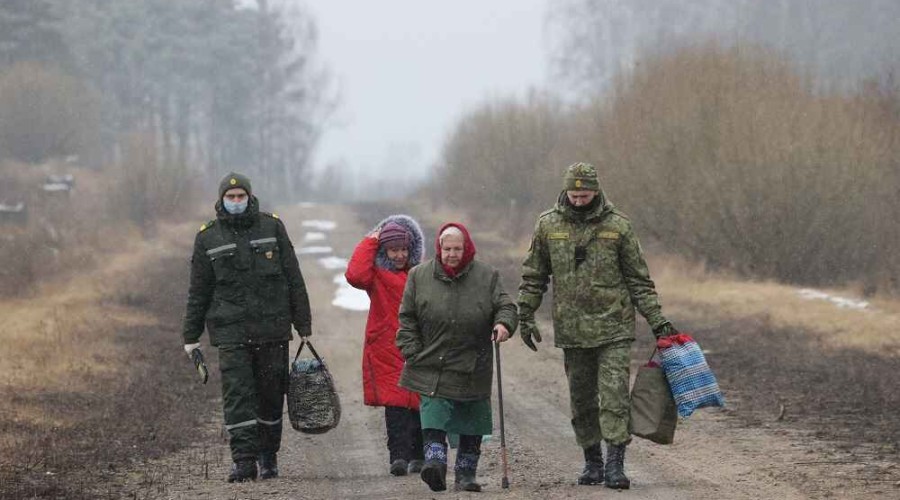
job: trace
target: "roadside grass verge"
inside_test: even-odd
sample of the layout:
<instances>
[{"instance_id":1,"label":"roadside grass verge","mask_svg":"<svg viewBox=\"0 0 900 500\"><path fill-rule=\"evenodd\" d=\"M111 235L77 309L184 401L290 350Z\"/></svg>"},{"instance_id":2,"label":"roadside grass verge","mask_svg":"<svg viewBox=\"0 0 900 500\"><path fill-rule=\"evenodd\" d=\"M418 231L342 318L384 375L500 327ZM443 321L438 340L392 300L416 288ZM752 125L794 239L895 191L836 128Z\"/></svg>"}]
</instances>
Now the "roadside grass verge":
<instances>
[{"instance_id":1,"label":"roadside grass verge","mask_svg":"<svg viewBox=\"0 0 900 500\"><path fill-rule=\"evenodd\" d=\"M122 498L127 492L117 491L105 480L122 470L138 468L143 461L188 446L203 437L193 432L214 412L215 390L199 387L192 365L182 352L179 331L187 287L189 247L175 245L172 241L190 242L193 225L164 228L156 241L124 246L95 269L81 269L82 273L64 282L39 286L33 297L0 303L4 324L0 338L5 347L0 355L0 397L4 401L0 416L0 499L41 498ZM211 388L218 382L215 359L211 359Z\"/></svg>"}]
</instances>

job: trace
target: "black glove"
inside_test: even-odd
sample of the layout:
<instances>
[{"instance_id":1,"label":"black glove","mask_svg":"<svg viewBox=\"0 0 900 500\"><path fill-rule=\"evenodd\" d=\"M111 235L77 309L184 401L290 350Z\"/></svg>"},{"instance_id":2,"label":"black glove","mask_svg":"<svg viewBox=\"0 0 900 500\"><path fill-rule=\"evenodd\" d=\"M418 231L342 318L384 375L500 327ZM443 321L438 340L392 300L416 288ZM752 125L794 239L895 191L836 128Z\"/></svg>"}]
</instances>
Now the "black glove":
<instances>
[{"instance_id":1,"label":"black glove","mask_svg":"<svg viewBox=\"0 0 900 500\"><path fill-rule=\"evenodd\" d=\"M201 351L199 347L192 350L190 354L193 361L203 384L206 384L208 380L208 370L203 356Z\"/></svg>"},{"instance_id":2,"label":"black glove","mask_svg":"<svg viewBox=\"0 0 900 500\"><path fill-rule=\"evenodd\" d=\"M654 329L653 332L657 339L660 338L678 334L679 332L670 322L666 322Z\"/></svg>"},{"instance_id":3,"label":"black glove","mask_svg":"<svg viewBox=\"0 0 900 500\"><path fill-rule=\"evenodd\" d=\"M541 343L542 338L533 316L520 316L519 323L520 334L525 345L533 351L537 352L537 348L534 342Z\"/></svg>"}]
</instances>

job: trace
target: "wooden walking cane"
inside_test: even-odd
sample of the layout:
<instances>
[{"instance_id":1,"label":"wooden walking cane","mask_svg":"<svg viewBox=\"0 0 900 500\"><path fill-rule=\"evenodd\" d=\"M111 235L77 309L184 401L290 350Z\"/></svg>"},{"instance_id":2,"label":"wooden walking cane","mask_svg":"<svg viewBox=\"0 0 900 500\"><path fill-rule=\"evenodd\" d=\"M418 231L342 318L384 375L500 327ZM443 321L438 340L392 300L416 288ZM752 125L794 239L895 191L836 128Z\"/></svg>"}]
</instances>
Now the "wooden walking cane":
<instances>
[{"instance_id":1,"label":"wooden walking cane","mask_svg":"<svg viewBox=\"0 0 900 500\"><path fill-rule=\"evenodd\" d=\"M500 349L500 345L499 341L494 341L494 347L497 369L497 379L498 401L500 417L500 440L502 471L503 474L501 484L502 488L506 489L509 488L508 469L508 465L505 438L504 412L503 407L502 384L501 366Z\"/></svg>"}]
</instances>

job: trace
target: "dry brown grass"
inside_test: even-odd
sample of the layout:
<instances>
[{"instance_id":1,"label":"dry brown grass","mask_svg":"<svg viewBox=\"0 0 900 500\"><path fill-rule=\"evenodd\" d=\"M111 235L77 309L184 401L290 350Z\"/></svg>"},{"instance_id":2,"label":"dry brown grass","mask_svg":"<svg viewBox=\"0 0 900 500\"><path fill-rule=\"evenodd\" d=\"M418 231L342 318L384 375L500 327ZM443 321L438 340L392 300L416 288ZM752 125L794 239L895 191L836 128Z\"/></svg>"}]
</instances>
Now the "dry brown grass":
<instances>
[{"instance_id":1,"label":"dry brown grass","mask_svg":"<svg viewBox=\"0 0 900 500\"><path fill-rule=\"evenodd\" d=\"M92 498L101 475L115 470L127 456L133 461L187 444L176 426L168 426L169 418L191 422L212 411L208 397L198 397L193 370L181 351L177 328L183 309L187 272L186 262L196 223L162 226L155 241L124 240L93 266L85 266L36 286L29 297L0 301L0 315L3 319L0 340L4 347L0 354L0 397L5 401L0 416L0 498L18 498L27 493L29 498Z\"/></svg>"},{"instance_id":2,"label":"dry brown grass","mask_svg":"<svg viewBox=\"0 0 900 500\"><path fill-rule=\"evenodd\" d=\"M652 273L668 316L683 318L702 327L715 325L726 335L741 335L741 323L728 323L728 319L753 317L765 318L773 329L802 331L815 336L825 345L834 348L852 347L861 351L888 356L900 356L900 331L896 327L900 319L900 301L888 296L871 299L869 308L860 310L841 308L829 301L805 299L799 295L799 287L768 281L751 281L725 273L708 271L701 266L673 256L653 256L650 260ZM864 300L858 289L848 287L819 289L834 296Z\"/></svg>"}]
</instances>

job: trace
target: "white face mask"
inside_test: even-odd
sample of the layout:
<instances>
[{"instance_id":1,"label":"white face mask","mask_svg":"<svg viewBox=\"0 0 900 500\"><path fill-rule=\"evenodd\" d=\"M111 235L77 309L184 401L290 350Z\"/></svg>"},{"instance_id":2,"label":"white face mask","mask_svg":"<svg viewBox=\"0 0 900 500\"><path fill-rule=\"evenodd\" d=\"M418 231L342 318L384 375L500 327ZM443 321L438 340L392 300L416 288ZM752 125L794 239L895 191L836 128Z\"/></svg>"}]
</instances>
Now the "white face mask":
<instances>
[{"instance_id":1,"label":"white face mask","mask_svg":"<svg viewBox=\"0 0 900 500\"><path fill-rule=\"evenodd\" d=\"M233 202L223 198L223 205L225 210L230 214L240 214L244 212L247 208L249 199L245 198L242 202Z\"/></svg>"}]
</instances>

